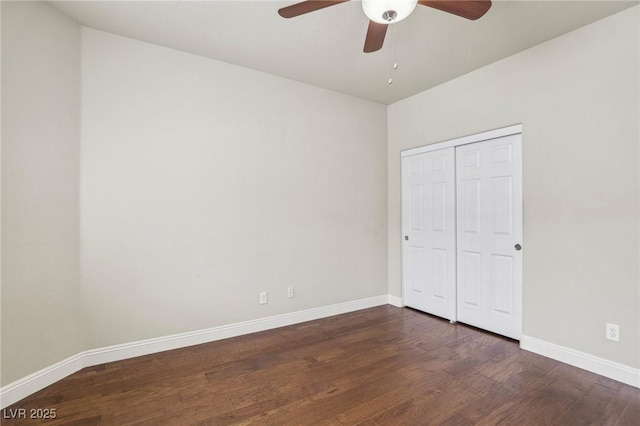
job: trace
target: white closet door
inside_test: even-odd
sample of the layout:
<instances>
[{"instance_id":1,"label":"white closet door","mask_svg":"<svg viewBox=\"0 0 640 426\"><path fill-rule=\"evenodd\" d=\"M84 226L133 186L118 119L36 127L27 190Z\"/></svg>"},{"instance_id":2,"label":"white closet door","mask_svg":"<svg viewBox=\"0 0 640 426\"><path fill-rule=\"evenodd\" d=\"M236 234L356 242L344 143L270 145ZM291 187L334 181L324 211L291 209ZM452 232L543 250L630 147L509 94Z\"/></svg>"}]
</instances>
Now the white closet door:
<instances>
[{"instance_id":1,"label":"white closet door","mask_svg":"<svg viewBox=\"0 0 640 426\"><path fill-rule=\"evenodd\" d=\"M402 158L403 268L403 299L405 305L452 320L456 317L455 201L455 154L454 147Z\"/></svg>"},{"instance_id":2,"label":"white closet door","mask_svg":"<svg viewBox=\"0 0 640 426\"><path fill-rule=\"evenodd\" d=\"M517 134L456 147L457 217L457 313L459 321L519 340L522 332L522 195L522 158L521 135Z\"/></svg>"}]
</instances>

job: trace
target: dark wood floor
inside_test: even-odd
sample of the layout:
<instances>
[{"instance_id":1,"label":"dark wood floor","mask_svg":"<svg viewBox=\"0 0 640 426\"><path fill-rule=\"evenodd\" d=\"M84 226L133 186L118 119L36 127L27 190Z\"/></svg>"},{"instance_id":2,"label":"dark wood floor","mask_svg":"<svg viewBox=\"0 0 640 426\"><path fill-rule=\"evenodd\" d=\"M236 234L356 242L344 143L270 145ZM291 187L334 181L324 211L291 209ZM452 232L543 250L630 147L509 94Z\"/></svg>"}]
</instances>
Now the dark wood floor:
<instances>
[{"instance_id":1,"label":"dark wood floor","mask_svg":"<svg viewBox=\"0 0 640 426\"><path fill-rule=\"evenodd\" d=\"M430 425L640 425L640 390L519 349L516 342L462 325L451 325L446 321L408 309L384 306L274 330L158 354L87 368L15 404L9 409L56 409L56 420L39 420L35 424L114 425L226 425L230 424L281 425ZM4 420L3 425L34 424L34 420Z\"/></svg>"}]
</instances>

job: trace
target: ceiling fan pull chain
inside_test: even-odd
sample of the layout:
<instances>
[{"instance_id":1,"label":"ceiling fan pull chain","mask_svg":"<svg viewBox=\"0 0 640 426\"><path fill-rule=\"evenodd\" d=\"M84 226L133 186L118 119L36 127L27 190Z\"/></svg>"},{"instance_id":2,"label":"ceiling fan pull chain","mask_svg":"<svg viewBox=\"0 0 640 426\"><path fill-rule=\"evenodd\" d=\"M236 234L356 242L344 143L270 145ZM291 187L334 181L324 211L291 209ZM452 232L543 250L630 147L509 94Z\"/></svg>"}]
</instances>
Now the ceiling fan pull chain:
<instances>
[{"instance_id":1,"label":"ceiling fan pull chain","mask_svg":"<svg viewBox=\"0 0 640 426\"><path fill-rule=\"evenodd\" d=\"M394 70L398 68L397 59L397 24L394 19L393 32L393 38L394 38L393 42L394 54L394 59L393 68Z\"/></svg>"},{"instance_id":2,"label":"ceiling fan pull chain","mask_svg":"<svg viewBox=\"0 0 640 426\"><path fill-rule=\"evenodd\" d=\"M394 70L398 69L397 58L397 45L396 26L395 17L389 20L390 25L393 27L393 42L390 46L389 55L389 59L391 66L389 72L388 84L393 84L393 79L392 75Z\"/></svg>"}]
</instances>

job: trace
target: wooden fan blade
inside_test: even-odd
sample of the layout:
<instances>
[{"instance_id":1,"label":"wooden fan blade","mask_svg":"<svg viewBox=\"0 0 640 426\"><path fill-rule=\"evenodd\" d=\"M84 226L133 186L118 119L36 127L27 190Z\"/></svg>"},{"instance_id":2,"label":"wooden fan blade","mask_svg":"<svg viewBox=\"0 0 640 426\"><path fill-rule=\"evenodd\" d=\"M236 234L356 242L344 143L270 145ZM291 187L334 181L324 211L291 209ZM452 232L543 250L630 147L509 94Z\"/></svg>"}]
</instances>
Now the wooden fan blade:
<instances>
[{"instance_id":1,"label":"wooden fan blade","mask_svg":"<svg viewBox=\"0 0 640 426\"><path fill-rule=\"evenodd\" d=\"M335 5L345 2L350 0L308 0L298 3L294 4L290 6L279 9L278 12L279 15L285 18L290 18L295 17L311 12Z\"/></svg>"},{"instance_id":2,"label":"wooden fan blade","mask_svg":"<svg viewBox=\"0 0 640 426\"><path fill-rule=\"evenodd\" d=\"M420 0L417 2L421 5L433 8L471 20L475 20L483 16L490 8L493 3L489 0L440 0Z\"/></svg>"},{"instance_id":3,"label":"wooden fan blade","mask_svg":"<svg viewBox=\"0 0 640 426\"><path fill-rule=\"evenodd\" d=\"M370 20L368 28L363 51L366 53L374 52L381 49L383 45L388 26L387 24L381 24Z\"/></svg>"}]
</instances>

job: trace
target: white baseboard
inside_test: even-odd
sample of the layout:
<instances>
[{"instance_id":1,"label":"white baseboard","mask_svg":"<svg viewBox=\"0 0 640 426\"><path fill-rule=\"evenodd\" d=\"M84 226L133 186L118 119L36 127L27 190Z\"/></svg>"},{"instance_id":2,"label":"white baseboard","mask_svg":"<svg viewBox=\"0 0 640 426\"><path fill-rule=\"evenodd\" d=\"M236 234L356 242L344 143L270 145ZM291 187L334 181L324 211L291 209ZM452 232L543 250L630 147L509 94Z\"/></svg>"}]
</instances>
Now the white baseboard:
<instances>
[{"instance_id":1,"label":"white baseboard","mask_svg":"<svg viewBox=\"0 0 640 426\"><path fill-rule=\"evenodd\" d=\"M396 307L403 307L405 306L403 302L402 297L400 297L389 294L388 297L388 304L389 304Z\"/></svg>"},{"instance_id":2,"label":"white baseboard","mask_svg":"<svg viewBox=\"0 0 640 426\"><path fill-rule=\"evenodd\" d=\"M304 322L388 304L387 294L373 297L346 302L279 315L200 330L106 347L83 352L85 367L176 349L224 339Z\"/></svg>"},{"instance_id":3,"label":"white baseboard","mask_svg":"<svg viewBox=\"0 0 640 426\"><path fill-rule=\"evenodd\" d=\"M201 330L139 341L90 350L79 353L51 366L45 368L0 388L0 409L3 409L40 390L86 367L130 358L214 341L332 316L388 304L389 296L385 294L378 296L346 302L253 320Z\"/></svg>"},{"instance_id":4,"label":"white baseboard","mask_svg":"<svg viewBox=\"0 0 640 426\"><path fill-rule=\"evenodd\" d=\"M72 356L55 364L42 369L0 388L0 409L3 409L12 404L78 371L84 367L83 360L83 352Z\"/></svg>"},{"instance_id":5,"label":"white baseboard","mask_svg":"<svg viewBox=\"0 0 640 426\"><path fill-rule=\"evenodd\" d=\"M633 368L622 364L611 361L569 348L565 347L532 337L523 335L520 341L521 348L562 362L609 378L635 387L640 388L640 369Z\"/></svg>"}]
</instances>

